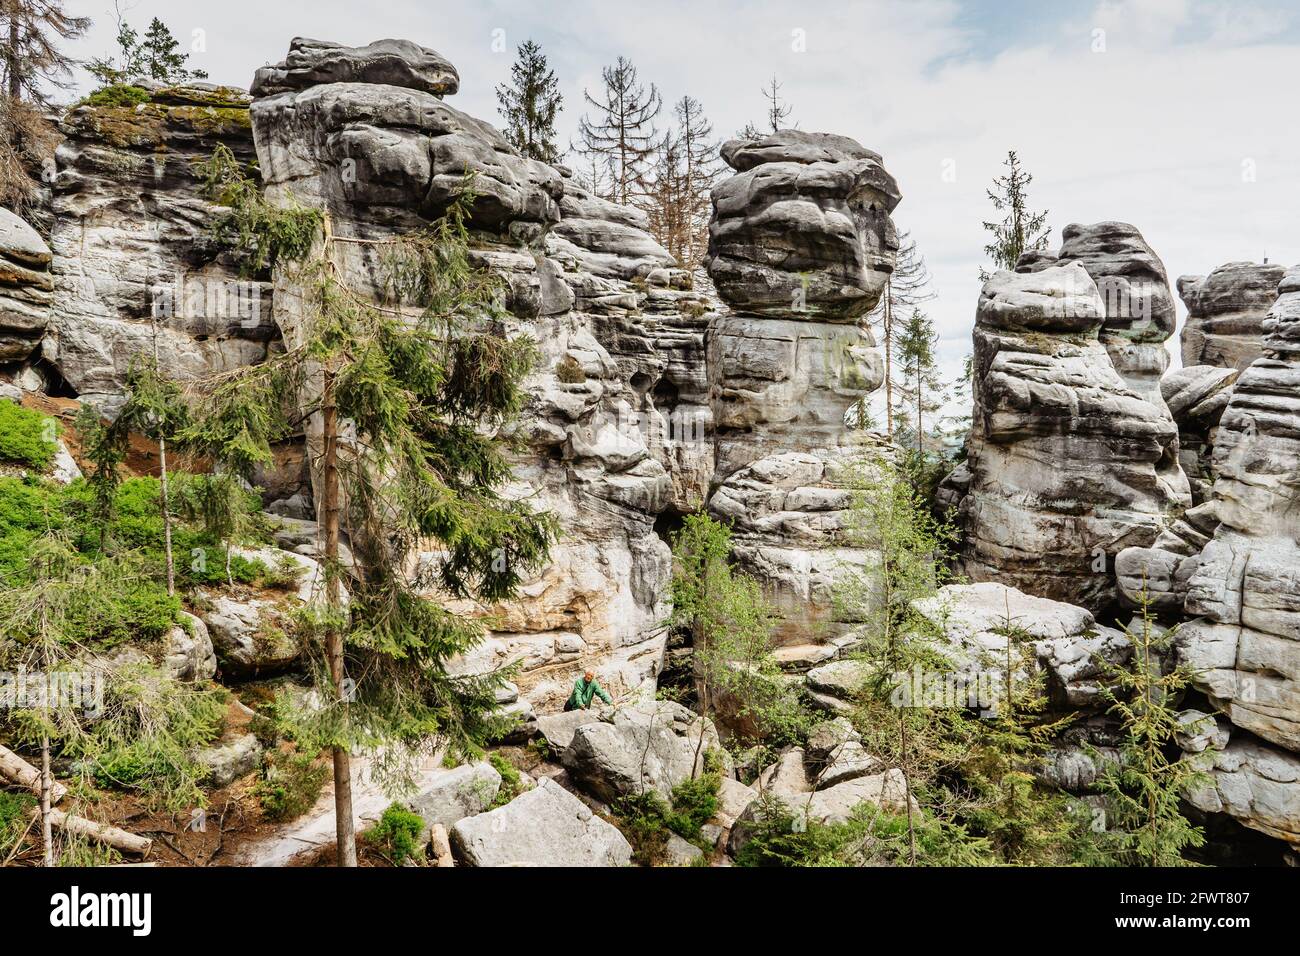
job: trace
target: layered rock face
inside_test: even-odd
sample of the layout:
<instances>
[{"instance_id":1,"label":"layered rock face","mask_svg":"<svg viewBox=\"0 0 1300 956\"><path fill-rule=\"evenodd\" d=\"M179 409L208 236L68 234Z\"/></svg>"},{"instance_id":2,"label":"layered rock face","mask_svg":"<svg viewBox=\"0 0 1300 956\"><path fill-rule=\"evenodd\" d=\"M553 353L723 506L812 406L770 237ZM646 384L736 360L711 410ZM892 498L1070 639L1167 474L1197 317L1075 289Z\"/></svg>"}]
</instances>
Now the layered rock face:
<instances>
[{"instance_id":1,"label":"layered rock face","mask_svg":"<svg viewBox=\"0 0 1300 956\"><path fill-rule=\"evenodd\" d=\"M51 252L39 235L27 222L5 209L0 209L0 363L20 363L29 358L37 347L46 327L52 297L53 281L50 274Z\"/></svg>"},{"instance_id":2,"label":"layered rock face","mask_svg":"<svg viewBox=\"0 0 1300 956\"><path fill-rule=\"evenodd\" d=\"M207 229L220 210L201 196L201 175L196 168L222 143L243 163L253 160L247 96L240 91L203 84L178 88L149 84L149 99L141 104L76 106L65 117L61 128L67 137L55 153L58 170L53 199L54 305L41 353L78 396L111 410L121 401L125 377L137 355L152 353L152 318L157 317L159 358L168 372L183 379L262 361L279 338L273 319L269 283L241 278L239 264L210 240Z\"/></svg>"},{"instance_id":3,"label":"layered rock face","mask_svg":"<svg viewBox=\"0 0 1300 956\"><path fill-rule=\"evenodd\" d=\"M676 500L684 510L704 494L700 447L679 448L666 420L679 404L702 406L700 315L706 310L673 260L645 231L645 216L588 195L561 170L520 156L494 128L443 102L459 86L455 70L442 56L402 41L383 41L360 48L295 39L285 63L258 71L251 111L259 160L269 198L318 206L329 213L337 261L353 288L372 291L380 270L374 245L350 240L382 239L422 226L443 212L470 174L476 196L470 213L478 260L506 279L514 333L530 335L543 356L528 386L533 397L520 425L529 450L517 459L511 493L555 514L566 531L546 569L525 584L520 600L489 610L498 629L471 657L454 665L465 673L523 659L521 688L540 709L557 709L571 688L573 673L591 665L611 691L622 694L659 670L670 560L667 546L654 532L655 517ZM296 295L277 296L276 319L291 343L301 320Z\"/></svg>"},{"instance_id":4,"label":"layered rock face","mask_svg":"<svg viewBox=\"0 0 1300 956\"><path fill-rule=\"evenodd\" d=\"M1276 298L1278 285L1286 271L1284 265L1231 262L1217 268L1207 276L1181 276L1177 282L1177 289L1189 313L1181 337L1183 366L1205 365L1243 370L1262 354L1263 320Z\"/></svg>"},{"instance_id":5,"label":"layered rock face","mask_svg":"<svg viewBox=\"0 0 1300 956\"><path fill-rule=\"evenodd\" d=\"M1036 271L996 273L982 289L974 335L974 408L968 458L969 487L959 509L965 535L960 563L971 581L998 581L1033 595L1080 605L1097 614L1117 602L1116 586L1109 572L1112 557L1126 547L1146 545L1155 540L1165 513L1191 503L1186 480L1177 465L1177 430L1162 401L1157 405L1132 389L1121 377L1099 335L1107 319L1106 303L1083 264L1046 265Z\"/></svg>"},{"instance_id":6,"label":"layered rock face","mask_svg":"<svg viewBox=\"0 0 1300 956\"><path fill-rule=\"evenodd\" d=\"M1164 265L1134 225L1109 221L1089 225L1071 224L1065 227L1056 261L1059 266L1078 261L1093 278L1105 305L1105 320L1098 334L1116 369L1129 388L1159 408L1163 403L1159 383L1169 364L1169 354L1163 344L1175 333L1176 311Z\"/></svg>"},{"instance_id":7,"label":"layered rock face","mask_svg":"<svg viewBox=\"0 0 1300 956\"><path fill-rule=\"evenodd\" d=\"M1144 582L1157 598L1157 605L1190 618L1178 630L1179 658L1193 670L1195 683L1233 725L1229 742L1226 732L1205 758L1214 783L1194 801L1205 809L1228 813L1264 832L1300 845L1300 672L1300 482L1300 268L1293 268L1282 278L1277 299L1262 324L1262 354L1239 375L1219 424L1212 460L1216 477L1213 500L1192 510L1151 548L1123 553L1118 565L1125 594L1137 602Z\"/></svg>"},{"instance_id":8,"label":"layered rock face","mask_svg":"<svg viewBox=\"0 0 1300 956\"><path fill-rule=\"evenodd\" d=\"M1198 365L1177 369L1164 376L1160 383L1161 393L1179 430L1179 463L1188 480L1194 504L1201 505L1210 499L1213 480L1213 449L1220 419L1231 397L1233 385L1239 374L1237 369Z\"/></svg>"},{"instance_id":9,"label":"layered rock face","mask_svg":"<svg viewBox=\"0 0 1300 956\"><path fill-rule=\"evenodd\" d=\"M787 617L788 628L804 634L833 625L831 591L838 566L866 562L868 555L840 546L839 535L849 498L836 469L865 450L865 434L845 429L847 409L883 382L882 363L869 330L857 320L875 306L894 263L897 241L889 214L899 201L898 188L875 153L842 136L784 131L756 140L732 140L723 147L723 156L738 174L716 186L707 270L731 312L709 318L707 368L716 446L710 511L732 523L738 560L766 584Z\"/></svg>"}]
</instances>

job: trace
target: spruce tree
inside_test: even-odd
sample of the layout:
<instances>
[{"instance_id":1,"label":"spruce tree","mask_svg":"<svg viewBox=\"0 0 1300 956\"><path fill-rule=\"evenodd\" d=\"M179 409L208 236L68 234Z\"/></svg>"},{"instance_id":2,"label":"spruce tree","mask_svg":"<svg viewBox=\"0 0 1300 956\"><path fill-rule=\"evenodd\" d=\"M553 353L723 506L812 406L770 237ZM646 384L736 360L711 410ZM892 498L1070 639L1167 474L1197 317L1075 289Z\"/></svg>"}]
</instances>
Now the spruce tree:
<instances>
[{"instance_id":1,"label":"spruce tree","mask_svg":"<svg viewBox=\"0 0 1300 956\"><path fill-rule=\"evenodd\" d=\"M766 113L766 121L771 133L778 133L793 110L793 105L781 99L780 92L782 85L774 74L771 79L769 85L761 91L768 102Z\"/></svg>"},{"instance_id":2,"label":"spruce tree","mask_svg":"<svg viewBox=\"0 0 1300 956\"><path fill-rule=\"evenodd\" d=\"M602 158L611 173L612 183L608 197L626 206L640 199L645 190L649 166L659 140L653 122L663 104L657 88L652 82L647 90L641 82L636 67L621 55L614 65L602 69L604 88L598 99L584 89L584 98L595 114L582 116L579 124L580 152Z\"/></svg>"},{"instance_id":3,"label":"spruce tree","mask_svg":"<svg viewBox=\"0 0 1300 956\"><path fill-rule=\"evenodd\" d=\"M557 532L554 518L500 495L510 476L508 428L528 397L521 384L535 361L536 346L529 338L508 334L499 280L471 262L467 221L472 198L472 178L442 217L421 230L387 239L360 240L334 235L326 217L319 243L280 264L302 289L306 310L300 343L261 366L221 377L225 401L210 403L211 417L199 426L205 436L238 435L234 444L247 459L269 455L268 437L310 417L320 422L317 510L323 538L324 585L320 600L300 617L311 666L328 704L318 712L300 715L300 733L333 749L339 863L356 865L350 791L350 751L361 746L377 754L375 770L395 788L409 783L415 764L443 745L454 755L473 754L505 724L496 714L495 694L510 672L453 677L446 663L483 639L483 624L448 612L435 597L479 600L489 605L513 597L524 575L543 564ZM351 288L335 264L340 243L380 245L384 277L382 300L373 301ZM254 192L234 185L237 170L209 170L214 189L243 195L242 224L222 231L227 236L258 235L248 224L275 222ZM356 563L343 601L340 533L345 525ZM415 560L434 549L441 551L436 561ZM283 415L277 428L261 424Z\"/></svg>"},{"instance_id":4,"label":"spruce tree","mask_svg":"<svg viewBox=\"0 0 1300 956\"><path fill-rule=\"evenodd\" d=\"M886 434L892 441L894 434L896 376L893 364L896 348L895 339L899 318L935 296L929 287L931 277L923 257L919 252L915 241L905 229L898 236L899 247L894 268L888 279L880 301L868 318L869 322L880 329L885 363L884 397Z\"/></svg>"},{"instance_id":5,"label":"spruce tree","mask_svg":"<svg viewBox=\"0 0 1300 956\"><path fill-rule=\"evenodd\" d=\"M518 47L517 58L511 69L511 82L496 87L499 111L506 121L505 135L508 141L526 157L548 163L556 163L560 157L555 142L555 120L562 107L562 97L558 90L558 81L539 45L529 40Z\"/></svg>"},{"instance_id":6,"label":"spruce tree","mask_svg":"<svg viewBox=\"0 0 1300 956\"><path fill-rule=\"evenodd\" d=\"M1103 698L1111 704L1109 712L1119 719L1123 732L1119 762L1107 764L1094 787L1107 798L1109 814L1104 844L1118 865L1157 866L1186 866L1185 851L1204 845L1204 831L1184 817L1180 804L1187 790L1204 784L1207 776L1194 760L1180 759L1175 736L1182 728L1175 702L1191 684L1191 675L1184 665L1173 665L1175 629L1162 629L1152 617L1149 593L1145 580L1139 593L1139 614L1125 630L1134 650L1127 666L1107 665L1108 683L1103 686Z\"/></svg>"},{"instance_id":7,"label":"spruce tree","mask_svg":"<svg viewBox=\"0 0 1300 956\"><path fill-rule=\"evenodd\" d=\"M1005 174L994 179L993 188L986 191L995 211L1005 215L999 222L984 221L983 226L994 237L983 249L992 260L995 269L1013 270L1023 252L1046 248L1050 231L1046 225L1048 211L1034 212L1029 208L1028 187L1032 182L1033 176L1022 168L1016 151L1010 150L1004 165L1008 170ZM981 279L985 280L992 274L981 268Z\"/></svg>"}]
</instances>

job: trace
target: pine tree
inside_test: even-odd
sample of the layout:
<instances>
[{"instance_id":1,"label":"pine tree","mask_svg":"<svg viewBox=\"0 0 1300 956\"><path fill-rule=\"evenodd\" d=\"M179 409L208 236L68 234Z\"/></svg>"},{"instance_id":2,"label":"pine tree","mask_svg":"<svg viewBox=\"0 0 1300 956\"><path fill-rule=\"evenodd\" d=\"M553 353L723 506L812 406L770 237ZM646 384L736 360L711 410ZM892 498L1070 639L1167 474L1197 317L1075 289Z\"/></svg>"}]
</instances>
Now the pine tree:
<instances>
[{"instance_id":1,"label":"pine tree","mask_svg":"<svg viewBox=\"0 0 1300 956\"><path fill-rule=\"evenodd\" d=\"M409 783L415 764L445 744L452 755L474 754L488 738L504 729L494 697L510 671L477 676L452 676L445 662L482 641L483 624L448 612L429 594L494 603L514 596L524 575L543 564L556 534L555 519L500 495L512 472L506 455L508 427L528 398L521 385L537 355L533 341L508 334L499 280L471 262L467 224L473 180L439 220L414 233L369 241L334 235L326 216L322 235L297 265L281 260L302 289L306 306L301 344L261 366L220 377L226 400L209 406L220 419L201 424L204 435L240 434L237 444L265 456L267 437L310 416L320 421L318 515L323 537L323 596L300 620L315 676L328 704L318 712L300 715L300 733L333 749L339 863L357 862L350 792L350 751L362 746L377 752L376 771L396 788ZM383 301L372 302L348 286L335 265L338 246L349 241L380 246L384 280ZM244 225L274 221L253 192L233 182L244 174L227 166L207 171L213 191L245 195ZM345 523L356 564L343 604L340 533ZM296 401L297 411L266 432L261 426ZM439 562L412 560L433 543L443 551ZM250 230L238 225L222 230L225 236L245 236Z\"/></svg>"},{"instance_id":2,"label":"pine tree","mask_svg":"<svg viewBox=\"0 0 1300 956\"><path fill-rule=\"evenodd\" d=\"M562 97L558 90L558 81L539 45L529 40L518 47L517 58L511 69L511 83L496 86L499 110L506 122L505 134L508 141L526 157L548 163L556 163L560 157L555 142L555 123L557 114L562 110Z\"/></svg>"},{"instance_id":3,"label":"pine tree","mask_svg":"<svg viewBox=\"0 0 1300 956\"><path fill-rule=\"evenodd\" d=\"M780 91L782 86L774 73L768 86L761 91L768 102L766 113L766 121L772 133L777 133L783 128L784 122L793 112L793 105L783 101L780 97Z\"/></svg>"},{"instance_id":4,"label":"pine tree","mask_svg":"<svg viewBox=\"0 0 1300 956\"><path fill-rule=\"evenodd\" d=\"M584 98L595 111L594 117L584 115L579 122L580 153L603 157L613 178L609 198L628 206L639 200L646 187L647 168L656 150L658 138L653 122L663 104L657 87L651 83L648 92L640 82L636 68L631 62L620 56L614 65L602 69L604 88L600 101L584 90Z\"/></svg>"},{"instance_id":5,"label":"pine tree","mask_svg":"<svg viewBox=\"0 0 1300 956\"><path fill-rule=\"evenodd\" d=\"M1034 212L1030 210L1027 189L1034 177L1022 168L1016 151L1010 150L1006 161L1007 173L994 179L993 188L985 191L996 212L1006 213L1000 222L984 222L982 227L993 235L993 239L983 249L993 261L995 269L1013 270L1023 252L1047 248L1050 231L1046 225L1048 211ZM981 268L981 280L987 280L991 273Z\"/></svg>"}]
</instances>

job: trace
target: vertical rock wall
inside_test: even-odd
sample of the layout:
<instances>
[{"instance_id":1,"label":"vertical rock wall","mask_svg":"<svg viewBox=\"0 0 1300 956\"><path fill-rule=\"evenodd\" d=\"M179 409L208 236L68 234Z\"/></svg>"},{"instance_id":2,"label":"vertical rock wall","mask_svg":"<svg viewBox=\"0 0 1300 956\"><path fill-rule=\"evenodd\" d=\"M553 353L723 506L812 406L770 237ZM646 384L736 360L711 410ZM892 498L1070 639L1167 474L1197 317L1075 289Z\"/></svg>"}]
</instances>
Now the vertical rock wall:
<instances>
[{"instance_id":1,"label":"vertical rock wall","mask_svg":"<svg viewBox=\"0 0 1300 956\"><path fill-rule=\"evenodd\" d=\"M240 91L204 84L175 88L150 83L143 102L75 106L60 124L66 138L57 150L53 205L54 303L42 349L43 357L77 396L111 410L121 401L125 377L137 355L152 352L151 316L158 314L161 364L179 378L198 378L220 370L261 362L278 341L268 283L241 276L240 263L212 242L207 229L220 210L202 197L199 167L221 143L244 163L253 160L247 96Z\"/></svg>"},{"instance_id":2,"label":"vertical rock wall","mask_svg":"<svg viewBox=\"0 0 1300 956\"><path fill-rule=\"evenodd\" d=\"M525 585L519 600L495 608L463 607L464 613L489 614L497 630L458 668L475 671L522 658L526 673L520 685L534 705L553 710L566 697L575 672L591 665L614 692L627 692L661 667L670 563L668 548L654 530L655 517L675 503L683 511L702 498L701 442L682 444L668 421L679 406L702 406L699 317L706 309L670 256L646 232L644 215L586 194L564 170L522 157L489 125L445 103L460 83L454 67L438 54L405 41L385 40L360 49L296 39L284 63L260 70L253 86L252 124L268 197L317 205L330 215L340 266L354 287L364 289L379 276L373 245L345 240L384 238L422 226L442 213L469 173L477 196L470 216L477 259L507 280L514 331L536 340L543 357L528 385L533 397L521 423L529 451L518 458L510 493L556 515L565 531L548 567ZM292 343L300 308L287 274L278 277L277 320Z\"/></svg>"}]
</instances>

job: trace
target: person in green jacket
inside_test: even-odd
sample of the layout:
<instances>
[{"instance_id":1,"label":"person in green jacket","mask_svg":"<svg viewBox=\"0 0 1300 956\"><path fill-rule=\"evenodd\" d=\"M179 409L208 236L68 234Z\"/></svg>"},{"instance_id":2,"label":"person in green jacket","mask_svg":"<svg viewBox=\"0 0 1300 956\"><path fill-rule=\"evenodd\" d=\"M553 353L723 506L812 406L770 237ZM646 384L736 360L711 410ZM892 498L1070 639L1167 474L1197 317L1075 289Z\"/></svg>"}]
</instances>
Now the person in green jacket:
<instances>
[{"instance_id":1,"label":"person in green jacket","mask_svg":"<svg viewBox=\"0 0 1300 956\"><path fill-rule=\"evenodd\" d=\"M572 692L564 707L565 711L589 708L594 697L598 696L607 704L612 705L612 700L609 695L598 683L593 672L589 670L575 682Z\"/></svg>"}]
</instances>

